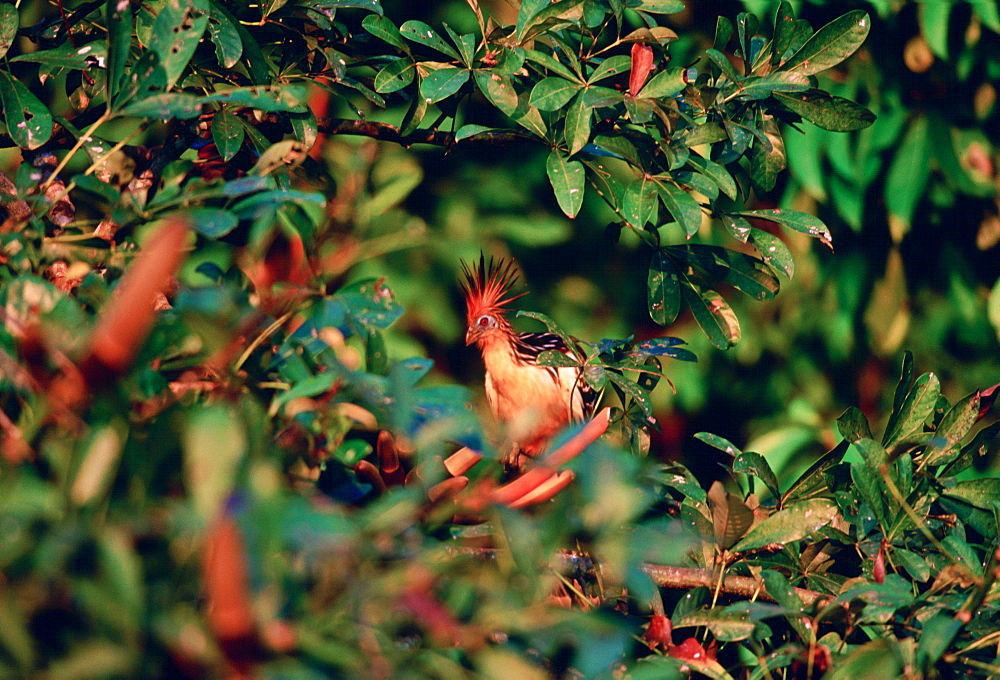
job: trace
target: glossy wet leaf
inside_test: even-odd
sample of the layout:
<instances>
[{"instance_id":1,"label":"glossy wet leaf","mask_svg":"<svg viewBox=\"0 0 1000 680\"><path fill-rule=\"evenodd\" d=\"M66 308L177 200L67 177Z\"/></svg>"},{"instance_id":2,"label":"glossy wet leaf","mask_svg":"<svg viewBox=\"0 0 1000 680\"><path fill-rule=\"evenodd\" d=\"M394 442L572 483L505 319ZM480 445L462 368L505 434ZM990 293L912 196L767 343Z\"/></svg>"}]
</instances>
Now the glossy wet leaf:
<instances>
[{"instance_id":1,"label":"glossy wet leaf","mask_svg":"<svg viewBox=\"0 0 1000 680\"><path fill-rule=\"evenodd\" d=\"M586 184L586 178L584 166L581 162L568 160L559 150L553 150L548 157L546 163L546 171L558 203L564 214L571 218L575 217L582 206Z\"/></svg>"},{"instance_id":2,"label":"glossy wet leaf","mask_svg":"<svg viewBox=\"0 0 1000 680\"><path fill-rule=\"evenodd\" d=\"M672 323L680 312L681 294L678 276L675 266L665 251L658 249L653 252L647 279L647 304L651 319L656 323L662 326Z\"/></svg>"},{"instance_id":3,"label":"glossy wet leaf","mask_svg":"<svg viewBox=\"0 0 1000 680\"><path fill-rule=\"evenodd\" d=\"M763 76L747 78L741 81L735 93L737 98L746 100L764 99L772 95L778 95L782 93L791 93L802 92L810 88L810 80L805 74L793 72L778 72Z\"/></svg>"},{"instance_id":4,"label":"glossy wet leaf","mask_svg":"<svg viewBox=\"0 0 1000 680\"><path fill-rule=\"evenodd\" d=\"M815 33L805 43L781 68L787 71L796 71L805 75L813 75L839 64L856 51L866 39L871 27L871 21L866 11L855 9L830 22Z\"/></svg>"},{"instance_id":5,"label":"glossy wet leaf","mask_svg":"<svg viewBox=\"0 0 1000 680\"><path fill-rule=\"evenodd\" d=\"M741 540L732 549L738 552L759 548L771 544L778 544L782 545L809 537L823 527L828 525L840 516L838 506L830 500L818 498L803 501L790 505L766 518L763 522L756 526Z\"/></svg>"},{"instance_id":6,"label":"glossy wet leaf","mask_svg":"<svg viewBox=\"0 0 1000 680\"><path fill-rule=\"evenodd\" d=\"M53 118L47 107L22 83L11 76L5 69L0 74L0 102L3 108L3 116L11 139L20 147L27 149L36 149L49 141L53 131Z\"/></svg>"}]
</instances>

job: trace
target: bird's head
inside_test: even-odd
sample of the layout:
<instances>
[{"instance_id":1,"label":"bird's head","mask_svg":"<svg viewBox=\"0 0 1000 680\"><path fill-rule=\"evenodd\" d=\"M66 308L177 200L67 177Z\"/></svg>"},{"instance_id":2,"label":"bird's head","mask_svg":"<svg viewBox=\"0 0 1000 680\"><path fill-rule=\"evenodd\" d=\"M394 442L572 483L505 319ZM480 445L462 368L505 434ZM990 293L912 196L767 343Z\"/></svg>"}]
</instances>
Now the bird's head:
<instances>
[{"instance_id":1,"label":"bird's head","mask_svg":"<svg viewBox=\"0 0 1000 680\"><path fill-rule=\"evenodd\" d=\"M499 340L513 333L513 329L504 316L507 305L528 293L524 292L509 296L510 290L516 281L516 268L513 262L502 259L496 261L491 258L488 263L482 253L479 262L470 266L462 262L464 275L463 288L467 310L467 327L466 340L467 346L477 342L481 346L494 338Z\"/></svg>"}]
</instances>

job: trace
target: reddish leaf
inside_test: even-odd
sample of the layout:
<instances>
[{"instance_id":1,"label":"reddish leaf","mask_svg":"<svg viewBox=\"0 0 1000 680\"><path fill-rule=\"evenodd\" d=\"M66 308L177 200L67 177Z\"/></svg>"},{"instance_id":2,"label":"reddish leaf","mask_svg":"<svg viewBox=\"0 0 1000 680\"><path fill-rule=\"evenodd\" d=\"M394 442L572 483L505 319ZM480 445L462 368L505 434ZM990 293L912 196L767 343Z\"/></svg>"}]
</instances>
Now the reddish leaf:
<instances>
[{"instance_id":1,"label":"reddish leaf","mask_svg":"<svg viewBox=\"0 0 1000 680\"><path fill-rule=\"evenodd\" d=\"M643 636L643 639L652 650L661 644L665 650L669 650L673 647L672 634L672 624L669 618L661 614L652 616L646 631Z\"/></svg>"},{"instance_id":2,"label":"reddish leaf","mask_svg":"<svg viewBox=\"0 0 1000 680\"><path fill-rule=\"evenodd\" d=\"M629 81L629 94L634 97L638 95L639 92L645 83L652 69L653 63L653 51L651 47L643 43L636 42L631 49L631 71Z\"/></svg>"},{"instance_id":3,"label":"reddish leaf","mask_svg":"<svg viewBox=\"0 0 1000 680\"><path fill-rule=\"evenodd\" d=\"M884 539L880 545L879 550L874 561L873 572L873 577L876 583L880 584L884 583L886 573L885 556L886 542Z\"/></svg>"},{"instance_id":4,"label":"reddish leaf","mask_svg":"<svg viewBox=\"0 0 1000 680\"><path fill-rule=\"evenodd\" d=\"M989 388L980 391L980 406L977 418L977 421L983 418L991 409L998 396L1000 396L1000 384L997 384Z\"/></svg>"},{"instance_id":5,"label":"reddish leaf","mask_svg":"<svg viewBox=\"0 0 1000 680\"><path fill-rule=\"evenodd\" d=\"M667 653L671 657L683 660L702 662L710 658L708 652L702 644L694 637L689 637L671 649Z\"/></svg>"},{"instance_id":6,"label":"reddish leaf","mask_svg":"<svg viewBox=\"0 0 1000 680\"><path fill-rule=\"evenodd\" d=\"M215 521L206 534L202 567L206 599L206 616L209 627L231 665L240 673L247 674L259 657L262 650L251 605L247 564L242 535L236 523L231 517L222 515Z\"/></svg>"}]
</instances>

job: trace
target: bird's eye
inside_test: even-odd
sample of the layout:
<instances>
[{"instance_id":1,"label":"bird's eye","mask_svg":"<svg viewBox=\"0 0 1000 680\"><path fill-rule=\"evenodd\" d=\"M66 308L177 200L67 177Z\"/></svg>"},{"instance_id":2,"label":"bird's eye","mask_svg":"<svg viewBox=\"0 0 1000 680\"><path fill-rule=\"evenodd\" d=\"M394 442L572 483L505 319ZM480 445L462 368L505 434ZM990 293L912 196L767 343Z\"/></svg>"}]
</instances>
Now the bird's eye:
<instances>
[{"instance_id":1,"label":"bird's eye","mask_svg":"<svg viewBox=\"0 0 1000 680\"><path fill-rule=\"evenodd\" d=\"M477 324L481 327L486 327L491 325L493 321L492 317L489 315L483 315L477 320Z\"/></svg>"}]
</instances>

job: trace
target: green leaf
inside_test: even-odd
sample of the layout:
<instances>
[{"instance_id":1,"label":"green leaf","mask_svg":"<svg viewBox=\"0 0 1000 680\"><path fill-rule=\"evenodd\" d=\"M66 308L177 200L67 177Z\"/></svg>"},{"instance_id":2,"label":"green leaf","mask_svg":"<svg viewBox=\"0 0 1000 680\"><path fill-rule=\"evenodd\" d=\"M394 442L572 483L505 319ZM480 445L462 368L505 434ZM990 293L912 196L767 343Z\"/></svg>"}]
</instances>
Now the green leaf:
<instances>
[{"instance_id":1,"label":"green leaf","mask_svg":"<svg viewBox=\"0 0 1000 680\"><path fill-rule=\"evenodd\" d=\"M991 511L996 506L1000 507L1000 478L984 478L978 479L961 481L944 490L944 495L960 499L974 506Z\"/></svg>"},{"instance_id":2,"label":"green leaf","mask_svg":"<svg viewBox=\"0 0 1000 680\"><path fill-rule=\"evenodd\" d=\"M227 69L233 68L240 60L244 52L243 41L241 37L239 27L228 13L219 10L218 6L213 2L210 7L209 23L207 27L211 40L215 47L216 56L220 64Z\"/></svg>"},{"instance_id":3,"label":"green leaf","mask_svg":"<svg viewBox=\"0 0 1000 680\"><path fill-rule=\"evenodd\" d=\"M543 323L549 331L560 337L567 348L575 348L577 345L576 341L560 326L551 318L543 313L520 310L516 315L518 317L525 317L534 319Z\"/></svg>"},{"instance_id":4,"label":"green leaf","mask_svg":"<svg viewBox=\"0 0 1000 680\"><path fill-rule=\"evenodd\" d=\"M592 109L586 106L583 96L578 96L568 108L565 119L565 140L569 150L569 155L573 156L584 148L590 139L591 129Z\"/></svg>"},{"instance_id":5,"label":"green leaf","mask_svg":"<svg viewBox=\"0 0 1000 680\"><path fill-rule=\"evenodd\" d=\"M934 615L924 623L917 647L917 663L919 668L932 668L951 646L956 636L965 624L961 618L941 612ZM950 4L945 6L950 8Z\"/></svg>"},{"instance_id":6,"label":"green leaf","mask_svg":"<svg viewBox=\"0 0 1000 680\"><path fill-rule=\"evenodd\" d=\"M929 466L940 466L951 462L961 455L961 442L979 419L980 403L980 393L976 391L955 404L942 418L935 432L935 440L944 439L944 444L930 446L924 451L923 464Z\"/></svg>"},{"instance_id":7,"label":"green leaf","mask_svg":"<svg viewBox=\"0 0 1000 680\"><path fill-rule=\"evenodd\" d=\"M656 197L657 187L651 179L644 176L636 179L629 183L624 192L622 203L622 216L635 227L642 228L654 218L658 206Z\"/></svg>"},{"instance_id":8,"label":"green leaf","mask_svg":"<svg viewBox=\"0 0 1000 680\"><path fill-rule=\"evenodd\" d=\"M436 103L458 92L469 79L470 74L469 70L452 67L447 67L432 71L423 78L420 84L420 93L428 104Z\"/></svg>"},{"instance_id":9,"label":"green leaf","mask_svg":"<svg viewBox=\"0 0 1000 680\"><path fill-rule=\"evenodd\" d=\"M588 84L593 84L601 80L623 73L628 72L631 68L631 58L627 55L616 55L606 59L599 64L587 79Z\"/></svg>"},{"instance_id":10,"label":"green leaf","mask_svg":"<svg viewBox=\"0 0 1000 680\"><path fill-rule=\"evenodd\" d=\"M935 409L940 392L940 381L934 373L928 373L922 375L916 380L906 396L899 409L898 417L892 430L887 430L882 443L889 449L911 436L922 432L925 423Z\"/></svg>"},{"instance_id":11,"label":"green leaf","mask_svg":"<svg viewBox=\"0 0 1000 680\"><path fill-rule=\"evenodd\" d=\"M772 544L782 545L808 537L841 516L837 504L828 499L816 498L793 504L771 515L752 529L732 548L735 553L763 547Z\"/></svg>"},{"instance_id":12,"label":"green leaf","mask_svg":"<svg viewBox=\"0 0 1000 680\"><path fill-rule=\"evenodd\" d=\"M792 229L816 238L828 246L832 243L832 237L826 225L817 217L800 211L775 208L777 209L751 210L734 213L746 217L757 218L775 222Z\"/></svg>"},{"instance_id":13,"label":"green leaf","mask_svg":"<svg viewBox=\"0 0 1000 680\"><path fill-rule=\"evenodd\" d=\"M17 6L7 3L0 5L0 58L7 54L8 50L12 45L19 27L19 15Z\"/></svg>"},{"instance_id":14,"label":"green leaf","mask_svg":"<svg viewBox=\"0 0 1000 680\"><path fill-rule=\"evenodd\" d=\"M737 456L733 463L733 472L749 474L754 476L761 480L770 492L772 497L776 499L780 497L780 493L777 478L770 465L764 456L755 452L743 452Z\"/></svg>"},{"instance_id":15,"label":"green leaf","mask_svg":"<svg viewBox=\"0 0 1000 680\"><path fill-rule=\"evenodd\" d=\"M856 407L849 407L837 420L837 424L839 432L847 441L853 443L865 438L869 439L873 438L868 421L864 414Z\"/></svg>"},{"instance_id":16,"label":"green leaf","mask_svg":"<svg viewBox=\"0 0 1000 680\"><path fill-rule=\"evenodd\" d=\"M915 553L905 549L899 548L893 548L892 555L894 560L904 568L914 580L922 583L927 582L931 575L931 569L926 559Z\"/></svg>"},{"instance_id":17,"label":"green leaf","mask_svg":"<svg viewBox=\"0 0 1000 680\"><path fill-rule=\"evenodd\" d=\"M897 678L903 671L903 655L895 638L878 638L856 648L845 657L840 658L835 666L824 676L824 680L850 680L884 678Z\"/></svg>"},{"instance_id":18,"label":"green leaf","mask_svg":"<svg viewBox=\"0 0 1000 680\"><path fill-rule=\"evenodd\" d=\"M444 24L445 29L452 41L458 49L461 55L461 60L466 69L471 69L476 47L476 39L474 35L470 34L459 35L448 26L448 24Z\"/></svg>"},{"instance_id":19,"label":"green leaf","mask_svg":"<svg viewBox=\"0 0 1000 680\"><path fill-rule=\"evenodd\" d=\"M121 200L121 193L119 189L91 175L84 175L80 174L72 176L72 182L79 188L99 196L109 203L114 204Z\"/></svg>"},{"instance_id":20,"label":"green leaf","mask_svg":"<svg viewBox=\"0 0 1000 680\"><path fill-rule=\"evenodd\" d=\"M766 192L772 191L776 185L778 175L786 168L786 153L782 135L776 120L772 117L765 115L761 121L759 129L766 139L755 138L750 156L751 170L751 178L756 188L761 191Z\"/></svg>"},{"instance_id":21,"label":"green leaf","mask_svg":"<svg viewBox=\"0 0 1000 680\"><path fill-rule=\"evenodd\" d=\"M9 61L14 62L27 62L43 64L48 66L80 70L84 70L103 64L107 58L107 48L102 41L94 41L79 47L69 42L52 49L18 55Z\"/></svg>"},{"instance_id":22,"label":"green leaf","mask_svg":"<svg viewBox=\"0 0 1000 680\"><path fill-rule=\"evenodd\" d=\"M132 37L134 30L134 21L131 3L123 3L116 0L107 0L105 8L108 35L107 60L107 79L108 87L107 102L114 102L123 84L122 81L132 42Z\"/></svg>"},{"instance_id":23,"label":"green leaf","mask_svg":"<svg viewBox=\"0 0 1000 680\"><path fill-rule=\"evenodd\" d=\"M210 406L202 406L188 409L182 437L185 487L195 508L203 520L207 522L215 517L235 486L240 465L247 452L246 429L240 414L227 404L218 403Z\"/></svg>"},{"instance_id":24,"label":"green leaf","mask_svg":"<svg viewBox=\"0 0 1000 680\"><path fill-rule=\"evenodd\" d=\"M772 95L787 92L801 92L809 89L811 83L807 75L796 72L778 72L758 77L753 76L740 80L734 95L740 100L757 100L764 99Z\"/></svg>"},{"instance_id":25,"label":"green leaf","mask_svg":"<svg viewBox=\"0 0 1000 680\"><path fill-rule=\"evenodd\" d=\"M740 455L742 451L727 439L715 434L704 432L694 434L694 438L707 444L733 457Z\"/></svg>"},{"instance_id":26,"label":"green leaf","mask_svg":"<svg viewBox=\"0 0 1000 680\"><path fill-rule=\"evenodd\" d=\"M925 196L925 191L931 168L931 144L928 132L928 119L924 116L919 116L910 126L896 151L889 169L885 185L884 196L886 205L892 218L899 221L901 227L900 231L903 235L908 232L916 207Z\"/></svg>"},{"instance_id":27,"label":"green leaf","mask_svg":"<svg viewBox=\"0 0 1000 680\"><path fill-rule=\"evenodd\" d=\"M680 310L681 294L677 271L667 252L661 249L655 249L651 261L647 281L647 302L651 319L659 325L666 326L675 320Z\"/></svg>"},{"instance_id":28,"label":"green leaf","mask_svg":"<svg viewBox=\"0 0 1000 680\"><path fill-rule=\"evenodd\" d=\"M743 640L751 637L757 625L745 611L733 611L728 607L713 607L715 608L698 610L685 615L674 624L674 628L698 626L707 628L717 640L729 642ZM694 664L701 661L700 657L695 663L685 661L685 667L692 667L701 675L722 680L732 676L719 674L706 664L700 668ZM670 678L674 676L658 673L655 678ZM675 677L686 677L685 673Z\"/></svg>"},{"instance_id":29,"label":"green leaf","mask_svg":"<svg viewBox=\"0 0 1000 680\"><path fill-rule=\"evenodd\" d=\"M585 189L586 178L584 166L581 162L568 160L559 150L553 150L548 157L546 163L546 171L558 203L564 214L571 218L575 218L582 206Z\"/></svg>"},{"instance_id":30,"label":"green leaf","mask_svg":"<svg viewBox=\"0 0 1000 680\"><path fill-rule=\"evenodd\" d=\"M194 54L209 23L209 0L168 0L160 9L153 27L149 49L157 55L166 75L166 90L171 89L178 80Z\"/></svg>"},{"instance_id":31,"label":"green leaf","mask_svg":"<svg viewBox=\"0 0 1000 680\"><path fill-rule=\"evenodd\" d=\"M787 278L791 279L794 274L794 261L791 253L788 248L780 238L760 229L751 229L747 241L755 248L766 263L778 271L784 273Z\"/></svg>"},{"instance_id":32,"label":"green leaf","mask_svg":"<svg viewBox=\"0 0 1000 680\"><path fill-rule=\"evenodd\" d=\"M563 108L580 90L582 85L557 77L547 77L538 82L532 90L529 100L529 104L543 111L553 111Z\"/></svg>"},{"instance_id":33,"label":"green leaf","mask_svg":"<svg viewBox=\"0 0 1000 680\"><path fill-rule=\"evenodd\" d=\"M231 232L238 224L238 218L232 211L219 208L207 208L203 207L189 210L186 215L195 231L211 239L217 239Z\"/></svg>"},{"instance_id":34,"label":"green leaf","mask_svg":"<svg viewBox=\"0 0 1000 680\"><path fill-rule=\"evenodd\" d=\"M843 441L810 466L789 488L785 493L782 499L783 503L788 503L828 492L827 474L836 466L842 463L843 458L850 446L848 442Z\"/></svg>"},{"instance_id":35,"label":"green leaf","mask_svg":"<svg viewBox=\"0 0 1000 680\"><path fill-rule=\"evenodd\" d=\"M863 129L872 125L876 118L872 112L859 104L842 97L831 95L823 90L809 89L803 92L790 94L783 92L775 92L774 97L781 105L821 128L832 131L845 132Z\"/></svg>"},{"instance_id":36,"label":"green leaf","mask_svg":"<svg viewBox=\"0 0 1000 680\"><path fill-rule=\"evenodd\" d=\"M186 119L194 118L200 115L202 110L202 105L194 95L183 93L164 93L142 99L126 106L118 111L118 115L125 117L135 117L159 119L169 119L173 118Z\"/></svg>"},{"instance_id":37,"label":"green leaf","mask_svg":"<svg viewBox=\"0 0 1000 680\"><path fill-rule=\"evenodd\" d=\"M656 181L655 185L666 208L688 235L695 235L700 228L703 214L700 204L688 193L670 182Z\"/></svg>"},{"instance_id":38,"label":"green leaf","mask_svg":"<svg viewBox=\"0 0 1000 680\"><path fill-rule=\"evenodd\" d=\"M809 38L805 43L781 68L786 71L796 71L805 75L813 75L841 63L856 51L865 40L870 30L871 22L867 12L857 9L848 12L824 26Z\"/></svg>"},{"instance_id":39,"label":"green leaf","mask_svg":"<svg viewBox=\"0 0 1000 680\"><path fill-rule=\"evenodd\" d=\"M581 77L548 53L530 49L524 49L523 51L526 58L534 63L571 81L578 81Z\"/></svg>"},{"instance_id":40,"label":"green leaf","mask_svg":"<svg viewBox=\"0 0 1000 680\"><path fill-rule=\"evenodd\" d=\"M684 11L685 7L683 0L625 0L625 7L639 11L658 14L670 14Z\"/></svg>"},{"instance_id":41,"label":"green leaf","mask_svg":"<svg viewBox=\"0 0 1000 680\"><path fill-rule=\"evenodd\" d=\"M213 115L211 126L212 137L222 159L227 162L231 160L242 147L245 137L245 133L241 120L233 114L223 110Z\"/></svg>"},{"instance_id":42,"label":"green leaf","mask_svg":"<svg viewBox=\"0 0 1000 680\"><path fill-rule=\"evenodd\" d=\"M687 83L687 69L680 67L672 67L660 71L647 81L640 91L639 96L647 98L661 98L672 97L682 91Z\"/></svg>"},{"instance_id":43,"label":"green leaf","mask_svg":"<svg viewBox=\"0 0 1000 680\"><path fill-rule=\"evenodd\" d=\"M0 69L0 101L10 137L20 148L35 149L43 145L50 139L53 129L53 118L47 107L23 84L12 77L8 71Z\"/></svg>"},{"instance_id":44,"label":"green leaf","mask_svg":"<svg viewBox=\"0 0 1000 680\"><path fill-rule=\"evenodd\" d=\"M681 292L695 319L712 344L720 349L728 349L738 342L741 336L741 332L738 319L730 306L720 294L706 285L697 277L681 272Z\"/></svg>"},{"instance_id":45,"label":"green leaf","mask_svg":"<svg viewBox=\"0 0 1000 680\"><path fill-rule=\"evenodd\" d=\"M779 281L771 269L759 260L749 255L717 246L694 244L681 246L668 246L669 250L675 259L686 262L702 272L711 280L720 280L759 300L772 299L779 291Z\"/></svg>"},{"instance_id":46,"label":"green leaf","mask_svg":"<svg viewBox=\"0 0 1000 680\"><path fill-rule=\"evenodd\" d=\"M392 21L385 17L377 14L368 14L361 22L363 28L372 35L409 54L409 47L403 39L401 35L400 31Z\"/></svg>"},{"instance_id":47,"label":"green leaf","mask_svg":"<svg viewBox=\"0 0 1000 680\"><path fill-rule=\"evenodd\" d=\"M408 20L401 25L399 29L400 35L409 40L428 47L451 57L457 61L461 61L460 56L457 51L453 48L427 24L421 21L415 20Z\"/></svg>"},{"instance_id":48,"label":"green leaf","mask_svg":"<svg viewBox=\"0 0 1000 680\"><path fill-rule=\"evenodd\" d=\"M691 153L687 159L687 163L712 179L716 184L721 192L730 198L736 200L737 190L736 183L730 172L723 165L707 159L696 153Z\"/></svg>"},{"instance_id":49,"label":"green leaf","mask_svg":"<svg viewBox=\"0 0 1000 680\"><path fill-rule=\"evenodd\" d=\"M310 92L306 86L297 84L285 84L265 87L240 87L216 92L199 98L200 103L222 103L248 107L267 112L291 112L302 113L308 110L306 104Z\"/></svg>"},{"instance_id":50,"label":"green leaf","mask_svg":"<svg viewBox=\"0 0 1000 680\"><path fill-rule=\"evenodd\" d=\"M533 34L532 29L548 19L559 18L568 18L572 15L581 12L577 9L585 0L560 0L551 3L534 0L529 0L522 2L515 28L514 40L520 44Z\"/></svg>"},{"instance_id":51,"label":"green leaf","mask_svg":"<svg viewBox=\"0 0 1000 680\"><path fill-rule=\"evenodd\" d=\"M459 142L482 133L494 131L496 129L479 125L467 124L460 127L455 133L455 141Z\"/></svg>"},{"instance_id":52,"label":"green leaf","mask_svg":"<svg viewBox=\"0 0 1000 680\"><path fill-rule=\"evenodd\" d=\"M538 364L543 366L560 367L580 367L579 361L572 358L559 350L545 350L538 355Z\"/></svg>"},{"instance_id":53,"label":"green leaf","mask_svg":"<svg viewBox=\"0 0 1000 680\"><path fill-rule=\"evenodd\" d=\"M475 70L474 77L477 85L485 97L504 114L512 116L518 108L518 94L514 87L512 77L505 75L499 74L491 70Z\"/></svg>"}]
</instances>

